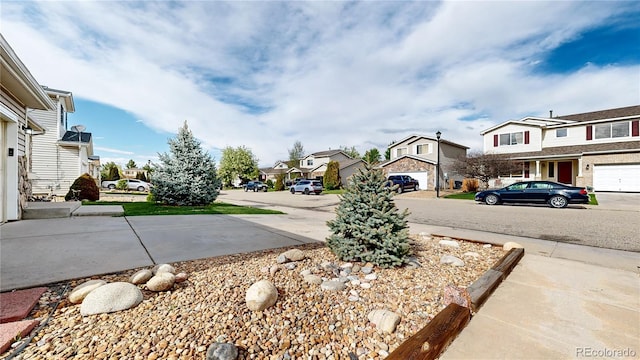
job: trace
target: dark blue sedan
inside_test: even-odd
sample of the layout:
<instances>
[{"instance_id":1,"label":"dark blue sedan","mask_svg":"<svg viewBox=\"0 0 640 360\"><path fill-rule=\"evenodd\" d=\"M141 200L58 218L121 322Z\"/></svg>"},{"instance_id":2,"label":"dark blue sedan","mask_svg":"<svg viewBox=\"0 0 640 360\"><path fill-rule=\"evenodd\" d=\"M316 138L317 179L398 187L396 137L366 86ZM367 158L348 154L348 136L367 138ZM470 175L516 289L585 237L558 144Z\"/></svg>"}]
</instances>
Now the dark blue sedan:
<instances>
[{"instance_id":1,"label":"dark blue sedan","mask_svg":"<svg viewBox=\"0 0 640 360\"><path fill-rule=\"evenodd\" d=\"M552 207L557 208L565 208L569 203L576 204L589 204L589 198L588 193L585 188L569 186L563 184L547 181L528 181L515 183L504 188L482 191L475 194L475 200L490 205L505 203L533 203L548 204Z\"/></svg>"}]
</instances>

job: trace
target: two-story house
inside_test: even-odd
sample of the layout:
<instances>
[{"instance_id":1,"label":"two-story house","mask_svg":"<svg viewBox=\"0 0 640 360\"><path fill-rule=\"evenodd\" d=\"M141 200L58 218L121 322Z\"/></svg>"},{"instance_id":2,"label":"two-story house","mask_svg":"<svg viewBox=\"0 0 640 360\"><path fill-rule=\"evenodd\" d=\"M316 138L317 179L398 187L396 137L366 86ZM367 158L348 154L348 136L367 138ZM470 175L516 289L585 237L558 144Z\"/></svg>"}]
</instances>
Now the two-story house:
<instances>
[{"instance_id":1,"label":"two-story house","mask_svg":"<svg viewBox=\"0 0 640 360\"><path fill-rule=\"evenodd\" d=\"M339 162L353 159L342 150L328 150L313 153L304 157L299 160L299 168L303 173L303 177L311 179L323 176L326 169L326 165L331 161L335 161ZM323 165L325 166L323 171Z\"/></svg>"},{"instance_id":2,"label":"two-story house","mask_svg":"<svg viewBox=\"0 0 640 360\"><path fill-rule=\"evenodd\" d=\"M32 139L35 132L40 132L44 130L32 117L32 109L51 110L55 109L54 105L47 95L1 34L0 35L0 170L0 223L13 220L18 220L22 218L22 211L31 193L31 188L28 176L28 168L32 157L30 153Z\"/></svg>"},{"instance_id":3,"label":"two-story house","mask_svg":"<svg viewBox=\"0 0 640 360\"><path fill-rule=\"evenodd\" d=\"M284 174L284 179L285 181L301 177L303 176L303 172L299 169L295 167L289 167L288 162L281 161L277 161L272 167L264 168L260 168L259 180L264 181L271 180L275 182L277 180L277 176Z\"/></svg>"},{"instance_id":4,"label":"two-story house","mask_svg":"<svg viewBox=\"0 0 640 360\"><path fill-rule=\"evenodd\" d=\"M30 175L34 193L53 193L57 195L63 195L67 193L71 185L80 175L87 173L99 182L99 157L94 155L93 149L92 134L85 131L80 125L69 129L67 122L68 114L75 112L75 107L72 92L43 87L43 89L55 106L53 110L35 110L32 114L33 118L44 127L45 131L39 136L35 137L33 143L33 158L30 170Z\"/></svg>"},{"instance_id":5,"label":"two-story house","mask_svg":"<svg viewBox=\"0 0 640 360\"><path fill-rule=\"evenodd\" d=\"M592 187L596 191L609 191L636 192L640 191L640 105L555 117L528 117L518 120L507 121L482 132L485 153L506 154L512 159L522 162L522 171L517 174L507 174L499 179L501 184L524 180L547 180L579 186Z\"/></svg>"},{"instance_id":6,"label":"two-story house","mask_svg":"<svg viewBox=\"0 0 640 360\"><path fill-rule=\"evenodd\" d=\"M421 190L432 190L436 188L436 168L438 164L438 148L440 153L439 161L440 169L439 173L440 177L439 183L442 188L446 187L450 180L462 180L462 177L454 172L452 168L453 163L460 158L466 157L468 147L443 139L439 139L427 136L419 135L411 135L399 141L389 145L390 156L389 160L380 164L379 167L384 171L386 176L397 175L408 175L419 181Z\"/></svg>"}]
</instances>

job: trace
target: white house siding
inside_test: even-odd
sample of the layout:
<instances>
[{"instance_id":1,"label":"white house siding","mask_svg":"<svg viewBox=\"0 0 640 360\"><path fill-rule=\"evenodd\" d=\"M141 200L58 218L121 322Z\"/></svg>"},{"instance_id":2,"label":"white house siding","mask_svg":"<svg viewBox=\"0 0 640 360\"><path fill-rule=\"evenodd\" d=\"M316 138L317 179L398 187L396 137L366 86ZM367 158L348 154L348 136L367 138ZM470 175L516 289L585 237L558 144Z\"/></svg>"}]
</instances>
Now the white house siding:
<instances>
[{"instance_id":1,"label":"white house siding","mask_svg":"<svg viewBox=\"0 0 640 360\"><path fill-rule=\"evenodd\" d=\"M63 195L67 193L70 187L77 177L81 175L79 172L79 156L77 147L67 146L58 146L59 153L58 162L60 188L54 192L58 195Z\"/></svg>"},{"instance_id":2,"label":"white house siding","mask_svg":"<svg viewBox=\"0 0 640 360\"><path fill-rule=\"evenodd\" d=\"M19 220L21 215L19 185L19 179L21 175L19 172L18 158L25 155L25 134L21 129L25 124L25 109L16 101L2 92L1 95L1 104L3 105L0 118L0 133L2 131L0 147L0 184L1 188L0 193L0 223L9 220ZM13 149L13 155L9 157L9 148Z\"/></svg>"},{"instance_id":3,"label":"white house siding","mask_svg":"<svg viewBox=\"0 0 640 360\"><path fill-rule=\"evenodd\" d=\"M32 116L45 130L44 134L33 136L33 144L32 149L33 153L32 166L30 173L34 193L49 193L51 186L55 191L57 183L59 185L59 174L57 173L58 155L58 146L56 143L59 138L58 135L57 112L53 111L34 111Z\"/></svg>"},{"instance_id":4,"label":"white house siding","mask_svg":"<svg viewBox=\"0 0 640 360\"><path fill-rule=\"evenodd\" d=\"M513 124L509 124L484 134L483 139L484 153L502 154L523 152L538 151L542 150L542 129L536 127ZM494 146L494 135L506 134L507 133L526 132L524 131L529 131L529 144L522 144L514 145Z\"/></svg>"}]
</instances>

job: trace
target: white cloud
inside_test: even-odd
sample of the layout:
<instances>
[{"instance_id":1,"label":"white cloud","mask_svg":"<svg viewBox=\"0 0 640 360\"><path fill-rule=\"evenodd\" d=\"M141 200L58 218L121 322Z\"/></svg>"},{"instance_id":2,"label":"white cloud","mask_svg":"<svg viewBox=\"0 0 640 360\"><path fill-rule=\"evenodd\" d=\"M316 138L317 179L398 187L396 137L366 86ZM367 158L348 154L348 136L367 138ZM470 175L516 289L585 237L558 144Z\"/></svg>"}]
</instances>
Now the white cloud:
<instances>
[{"instance_id":1,"label":"white cloud","mask_svg":"<svg viewBox=\"0 0 640 360\"><path fill-rule=\"evenodd\" d=\"M308 152L355 145L362 153L375 144L383 153L387 143L413 133L431 135L440 129L444 138L480 150L480 131L502 121L527 115L546 115L551 108L558 115L635 104L640 98L638 83L639 66L598 67L586 64L580 71L564 75L537 73L531 69L553 48L625 11L625 6L601 2L198 2L55 2L3 4L3 33L40 83L72 91L75 97L101 102L128 111L152 129L175 133L184 120L216 157L221 147L245 145L251 148L265 166L287 157L287 150L298 139ZM151 155L158 149L145 149Z\"/></svg>"}]
</instances>

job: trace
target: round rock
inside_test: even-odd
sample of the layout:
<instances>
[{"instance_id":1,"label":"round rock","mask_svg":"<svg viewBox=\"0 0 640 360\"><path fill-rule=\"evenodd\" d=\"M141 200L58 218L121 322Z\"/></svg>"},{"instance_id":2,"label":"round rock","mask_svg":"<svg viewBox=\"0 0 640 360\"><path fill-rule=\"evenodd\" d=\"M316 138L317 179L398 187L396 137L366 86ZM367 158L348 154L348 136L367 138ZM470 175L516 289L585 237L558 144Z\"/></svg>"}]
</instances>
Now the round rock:
<instances>
[{"instance_id":1,"label":"round rock","mask_svg":"<svg viewBox=\"0 0 640 360\"><path fill-rule=\"evenodd\" d=\"M155 266L154 266L152 270L153 274L157 274L163 272L167 272L173 274L177 273L176 272L175 268L169 264L159 264Z\"/></svg>"},{"instance_id":2,"label":"round rock","mask_svg":"<svg viewBox=\"0 0 640 360\"><path fill-rule=\"evenodd\" d=\"M439 245L448 247L459 248L460 246L458 242L453 240L440 240L439 243Z\"/></svg>"},{"instance_id":3,"label":"round rock","mask_svg":"<svg viewBox=\"0 0 640 360\"><path fill-rule=\"evenodd\" d=\"M376 328L388 333L393 333L400 321L400 316L397 314L387 310L377 309L370 312L368 316L369 321L376 325Z\"/></svg>"},{"instance_id":4,"label":"round rock","mask_svg":"<svg viewBox=\"0 0 640 360\"><path fill-rule=\"evenodd\" d=\"M233 360L237 359L238 355L238 351L237 347L233 344L229 343L221 343L217 342L212 344L211 344L207 350L206 356L206 360Z\"/></svg>"},{"instance_id":5,"label":"round rock","mask_svg":"<svg viewBox=\"0 0 640 360\"><path fill-rule=\"evenodd\" d=\"M151 278L146 284L147 289L153 291L157 292L170 290L173 286L175 282L175 277L172 273L166 272L161 272Z\"/></svg>"},{"instance_id":6,"label":"round rock","mask_svg":"<svg viewBox=\"0 0 640 360\"><path fill-rule=\"evenodd\" d=\"M304 259L305 255L303 251L298 249L290 249L282 254L286 258L291 261L300 261Z\"/></svg>"},{"instance_id":7,"label":"round rock","mask_svg":"<svg viewBox=\"0 0 640 360\"><path fill-rule=\"evenodd\" d=\"M275 304L277 300L278 294L277 288L269 280L261 280L250 286L246 293L245 300L248 308L253 311L261 311Z\"/></svg>"},{"instance_id":8,"label":"round rock","mask_svg":"<svg viewBox=\"0 0 640 360\"><path fill-rule=\"evenodd\" d=\"M153 275L152 271L147 269L144 269L137 272L131 276L129 282L136 285L143 284L147 282Z\"/></svg>"},{"instance_id":9,"label":"round rock","mask_svg":"<svg viewBox=\"0 0 640 360\"><path fill-rule=\"evenodd\" d=\"M143 299L143 294L137 286L127 282L116 282L101 286L92 291L86 296L81 305L80 310L82 316L114 312L128 309L138 305Z\"/></svg>"},{"instance_id":10,"label":"round rock","mask_svg":"<svg viewBox=\"0 0 640 360\"><path fill-rule=\"evenodd\" d=\"M345 283L344 283L340 281L333 280L329 281L325 281L321 283L321 288L322 290L333 291L337 291L344 290L346 287Z\"/></svg>"},{"instance_id":11,"label":"round rock","mask_svg":"<svg viewBox=\"0 0 640 360\"><path fill-rule=\"evenodd\" d=\"M310 284L318 285L322 284L323 281L321 277L317 276L318 275L308 274L310 275L305 275L303 278L304 281Z\"/></svg>"},{"instance_id":12,"label":"round rock","mask_svg":"<svg viewBox=\"0 0 640 360\"><path fill-rule=\"evenodd\" d=\"M175 283L180 283L185 281L188 279L188 275L186 273L182 272L175 275Z\"/></svg>"},{"instance_id":13,"label":"round rock","mask_svg":"<svg viewBox=\"0 0 640 360\"><path fill-rule=\"evenodd\" d=\"M450 264L454 266L461 267L465 265L464 261L454 256L450 255L445 255L441 257L440 262L442 264Z\"/></svg>"},{"instance_id":14,"label":"round rock","mask_svg":"<svg viewBox=\"0 0 640 360\"><path fill-rule=\"evenodd\" d=\"M103 280L90 280L83 283L74 288L69 294L68 298L70 302L76 304L81 303L88 294L92 291L102 286L107 284L107 282Z\"/></svg>"}]
</instances>

